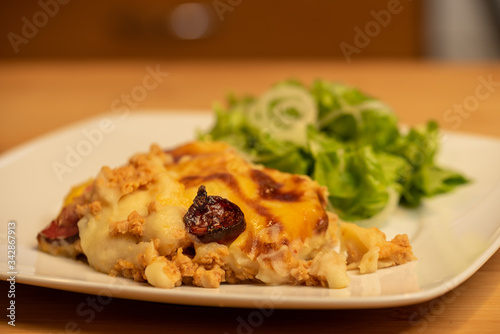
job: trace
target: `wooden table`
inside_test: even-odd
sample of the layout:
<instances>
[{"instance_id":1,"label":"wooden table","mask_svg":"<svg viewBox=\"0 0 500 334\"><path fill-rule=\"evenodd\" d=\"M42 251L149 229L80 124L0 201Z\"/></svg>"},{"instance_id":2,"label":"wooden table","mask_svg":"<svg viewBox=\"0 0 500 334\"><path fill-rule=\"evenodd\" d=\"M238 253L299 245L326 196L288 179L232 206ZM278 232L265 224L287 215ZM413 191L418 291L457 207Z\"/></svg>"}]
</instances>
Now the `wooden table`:
<instances>
[{"instance_id":1,"label":"wooden table","mask_svg":"<svg viewBox=\"0 0 500 334\"><path fill-rule=\"evenodd\" d=\"M222 101L229 90L239 93L260 93L272 83L283 78L298 78L308 82L316 78L326 78L355 85L389 103L399 115L402 122L413 125L434 117L443 128L500 137L500 63L448 64L421 62L355 62L351 63L320 61L219 61L205 62L145 60L139 61L63 62L0 62L0 152L8 150L23 142L75 121L124 106L134 112L146 109L209 109L214 101ZM436 307L436 300L407 307L367 310L335 310L329 311L275 310L256 328L241 328L240 323L252 316L253 310L182 306L116 299L104 307L97 309L92 319L80 317L76 311L79 305L88 302L93 296L18 284L16 297L17 311L16 328L8 326L5 316L0 323L1 332L50 333L168 332L173 333L241 333L274 332L303 333L355 331L369 331L373 333L450 333L497 333L500 329L500 252L497 252L477 273L448 295L444 307ZM0 290L5 295L9 285L1 281Z\"/></svg>"}]
</instances>

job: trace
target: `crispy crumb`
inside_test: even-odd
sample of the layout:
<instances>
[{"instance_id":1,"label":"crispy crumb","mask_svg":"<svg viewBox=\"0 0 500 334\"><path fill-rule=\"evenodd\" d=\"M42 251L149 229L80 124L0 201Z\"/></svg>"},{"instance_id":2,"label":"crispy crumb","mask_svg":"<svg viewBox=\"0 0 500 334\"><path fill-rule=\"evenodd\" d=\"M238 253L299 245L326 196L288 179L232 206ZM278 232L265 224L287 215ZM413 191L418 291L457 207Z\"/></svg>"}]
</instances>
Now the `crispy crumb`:
<instances>
[{"instance_id":1,"label":"crispy crumb","mask_svg":"<svg viewBox=\"0 0 500 334\"><path fill-rule=\"evenodd\" d=\"M179 248L174 256L172 260L176 265L179 269L183 277L193 277L195 273L199 266L198 264L193 262L191 258L190 258L184 254L182 248Z\"/></svg>"},{"instance_id":2,"label":"crispy crumb","mask_svg":"<svg viewBox=\"0 0 500 334\"><path fill-rule=\"evenodd\" d=\"M126 278L130 278L134 279L134 281L138 282L142 282L145 280L143 275L143 271L141 268L137 268L132 262L125 260L122 259L117 261L112 271L110 272L110 276L116 276L120 275Z\"/></svg>"},{"instance_id":3,"label":"crispy crumb","mask_svg":"<svg viewBox=\"0 0 500 334\"><path fill-rule=\"evenodd\" d=\"M229 250L227 246L223 245L213 242L214 243L205 244L197 247L195 256L192 261L201 265L208 269L216 265L220 267L226 267L226 258L229 254Z\"/></svg>"},{"instance_id":4,"label":"crispy crumb","mask_svg":"<svg viewBox=\"0 0 500 334\"><path fill-rule=\"evenodd\" d=\"M129 165L113 169L106 166L102 168L102 174L104 175L105 179L103 186L111 188L117 188L120 192L122 196L132 192L140 187L150 185L154 180L154 175L151 164L147 160L145 156L141 155L136 155L131 160L131 165Z\"/></svg>"},{"instance_id":5,"label":"crispy crumb","mask_svg":"<svg viewBox=\"0 0 500 334\"><path fill-rule=\"evenodd\" d=\"M360 269L360 273L369 273L381 268L403 264L417 259L414 255L407 235L398 235L390 241L386 240L386 235L381 231L375 227L369 228L363 228L351 223L341 223L340 227L340 231L343 247L347 254L347 269Z\"/></svg>"},{"instance_id":6,"label":"crispy crumb","mask_svg":"<svg viewBox=\"0 0 500 334\"><path fill-rule=\"evenodd\" d=\"M116 236L122 234L128 234L137 237L141 237L143 234L145 219L141 216L135 210L129 214L127 220L115 222L110 224L110 232L111 236Z\"/></svg>"},{"instance_id":7,"label":"crispy crumb","mask_svg":"<svg viewBox=\"0 0 500 334\"><path fill-rule=\"evenodd\" d=\"M112 169L106 165L101 169L101 173L104 178L98 179L97 182L99 187L116 188L118 189L121 195L126 195L141 187L147 187L156 181L157 173L153 160L158 158L165 162L170 160L157 144L152 144L149 154L137 154L131 157L128 165Z\"/></svg>"},{"instance_id":8,"label":"crispy crumb","mask_svg":"<svg viewBox=\"0 0 500 334\"><path fill-rule=\"evenodd\" d=\"M317 280L313 278L314 277L309 274L309 269L311 261L298 261L297 265L294 269L293 267L290 271L290 274L297 283L304 283L305 285L312 286L316 285Z\"/></svg>"},{"instance_id":9,"label":"crispy crumb","mask_svg":"<svg viewBox=\"0 0 500 334\"><path fill-rule=\"evenodd\" d=\"M148 214L150 214L154 212L157 212L158 210L158 205L159 205L157 201L152 201L148 206Z\"/></svg>"},{"instance_id":10,"label":"crispy crumb","mask_svg":"<svg viewBox=\"0 0 500 334\"><path fill-rule=\"evenodd\" d=\"M416 259L412 251L408 236L405 234L398 234L389 242L384 243L384 247L380 249L379 256L379 260L383 262L389 261L397 265L405 263Z\"/></svg>"},{"instance_id":11,"label":"crispy crumb","mask_svg":"<svg viewBox=\"0 0 500 334\"><path fill-rule=\"evenodd\" d=\"M225 271L216 264L213 268L208 270L201 266L197 269L193 277L193 285L202 287L207 288L218 288L220 285L220 283L225 281Z\"/></svg>"},{"instance_id":12,"label":"crispy crumb","mask_svg":"<svg viewBox=\"0 0 500 334\"><path fill-rule=\"evenodd\" d=\"M76 208L75 210L79 217L82 217L88 213L90 213L95 216L96 215L101 211L101 202L99 201L93 201L93 202L82 204L76 204Z\"/></svg>"},{"instance_id":13,"label":"crispy crumb","mask_svg":"<svg viewBox=\"0 0 500 334\"><path fill-rule=\"evenodd\" d=\"M226 281L232 284L244 282L248 282L257 281L255 278L255 273L256 275L254 268L243 267L241 266L237 268L229 267L226 271Z\"/></svg>"},{"instance_id":14,"label":"crispy crumb","mask_svg":"<svg viewBox=\"0 0 500 334\"><path fill-rule=\"evenodd\" d=\"M89 204L89 208L90 212L94 215L96 215L100 212L101 208L101 202L99 201L94 201Z\"/></svg>"}]
</instances>

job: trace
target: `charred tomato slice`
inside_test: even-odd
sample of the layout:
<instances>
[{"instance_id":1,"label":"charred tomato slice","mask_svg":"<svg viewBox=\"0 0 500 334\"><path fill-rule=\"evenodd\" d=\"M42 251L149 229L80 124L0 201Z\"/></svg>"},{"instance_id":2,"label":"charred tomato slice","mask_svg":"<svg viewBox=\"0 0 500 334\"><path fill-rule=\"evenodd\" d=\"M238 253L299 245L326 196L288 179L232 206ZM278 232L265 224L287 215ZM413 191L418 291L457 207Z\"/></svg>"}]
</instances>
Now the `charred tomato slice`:
<instances>
[{"instance_id":1,"label":"charred tomato slice","mask_svg":"<svg viewBox=\"0 0 500 334\"><path fill-rule=\"evenodd\" d=\"M223 244L229 243L236 239L245 229L246 225L243 212L237 205L222 197L218 196L208 196L205 186L201 185L198 190L197 194L183 219L186 226L189 232L197 237L202 243L217 242Z\"/></svg>"}]
</instances>

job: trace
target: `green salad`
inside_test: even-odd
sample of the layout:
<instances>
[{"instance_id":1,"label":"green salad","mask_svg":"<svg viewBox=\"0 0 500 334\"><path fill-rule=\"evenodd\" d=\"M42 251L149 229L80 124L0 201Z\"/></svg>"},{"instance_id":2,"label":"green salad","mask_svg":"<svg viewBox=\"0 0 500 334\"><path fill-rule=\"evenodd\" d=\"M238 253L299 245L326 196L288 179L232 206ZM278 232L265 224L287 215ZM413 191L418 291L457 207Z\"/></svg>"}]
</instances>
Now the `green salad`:
<instances>
[{"instance_id":1,"label":"green salad","mask_svg":"<svg viewBox=\"0 0 500 334\"><path fill-rule=\"evenodd\" d=\"M201 140L220 140L229 143L253 162L285 172L309 175L313 179L328 189L330 209L337 213L344 220L364 223L385 220L398 204L413 207L418 206L424 197L429 197L448 192L469 181L458 172L436 164L435 157L439 147L439 131L437 123L432 121L420 126L404 130L399 127L397 117L387 105L353 87L319 79L308 86L292 80L277 83L260 96L228 97L226 106L216 105L216 122L210 131L198 134Z\"/></svg>"}]
</instances>

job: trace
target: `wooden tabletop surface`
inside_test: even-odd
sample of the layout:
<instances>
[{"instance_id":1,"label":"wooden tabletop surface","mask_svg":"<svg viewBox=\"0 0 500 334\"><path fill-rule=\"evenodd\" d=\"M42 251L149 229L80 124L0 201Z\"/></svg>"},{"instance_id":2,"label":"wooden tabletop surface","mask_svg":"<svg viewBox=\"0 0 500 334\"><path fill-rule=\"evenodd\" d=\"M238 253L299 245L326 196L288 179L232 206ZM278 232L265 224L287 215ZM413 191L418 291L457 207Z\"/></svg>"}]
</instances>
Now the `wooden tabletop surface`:
<instances>
[{"instance_id":1,"label":"wooden tabletop surface","mask_svg":"<svg viewBox=\"0 0 500 334\"><path fill-rule=\"evenodd\" d=\"M0 62L0 154L25 142L70 123L105 112L127 109L131 111L177 109L210 109L214 102L222 101L228 92L258 94L274 82L287 78L296 78L308 83L317 78L325 78L355 85L391 105L403 123L414 125L431 118L437 120L442 128L500 138L500 63L459 64L420 62L334 62L313 60L295 61L174 61L143 60L137 61ZM89 303L95 296L18 284L16 290L16 328L9 326L5 315L0 322L0 332L35 333L157 333L161 331L172 333L265 333L269 332L308 333L324 332L421 333L500 333L500 252L497 252L467 281L441 298L406 307L364 310L274 310L264 317L255 317L255 310L171 305L119 299L115 298L105 306L97 305L92 317L80 317L76 310L83 303ZM8 283L0 281L0 293L7 295ZM6 309L4 295L1 309Z\"/></svg>"}]
</instances>

